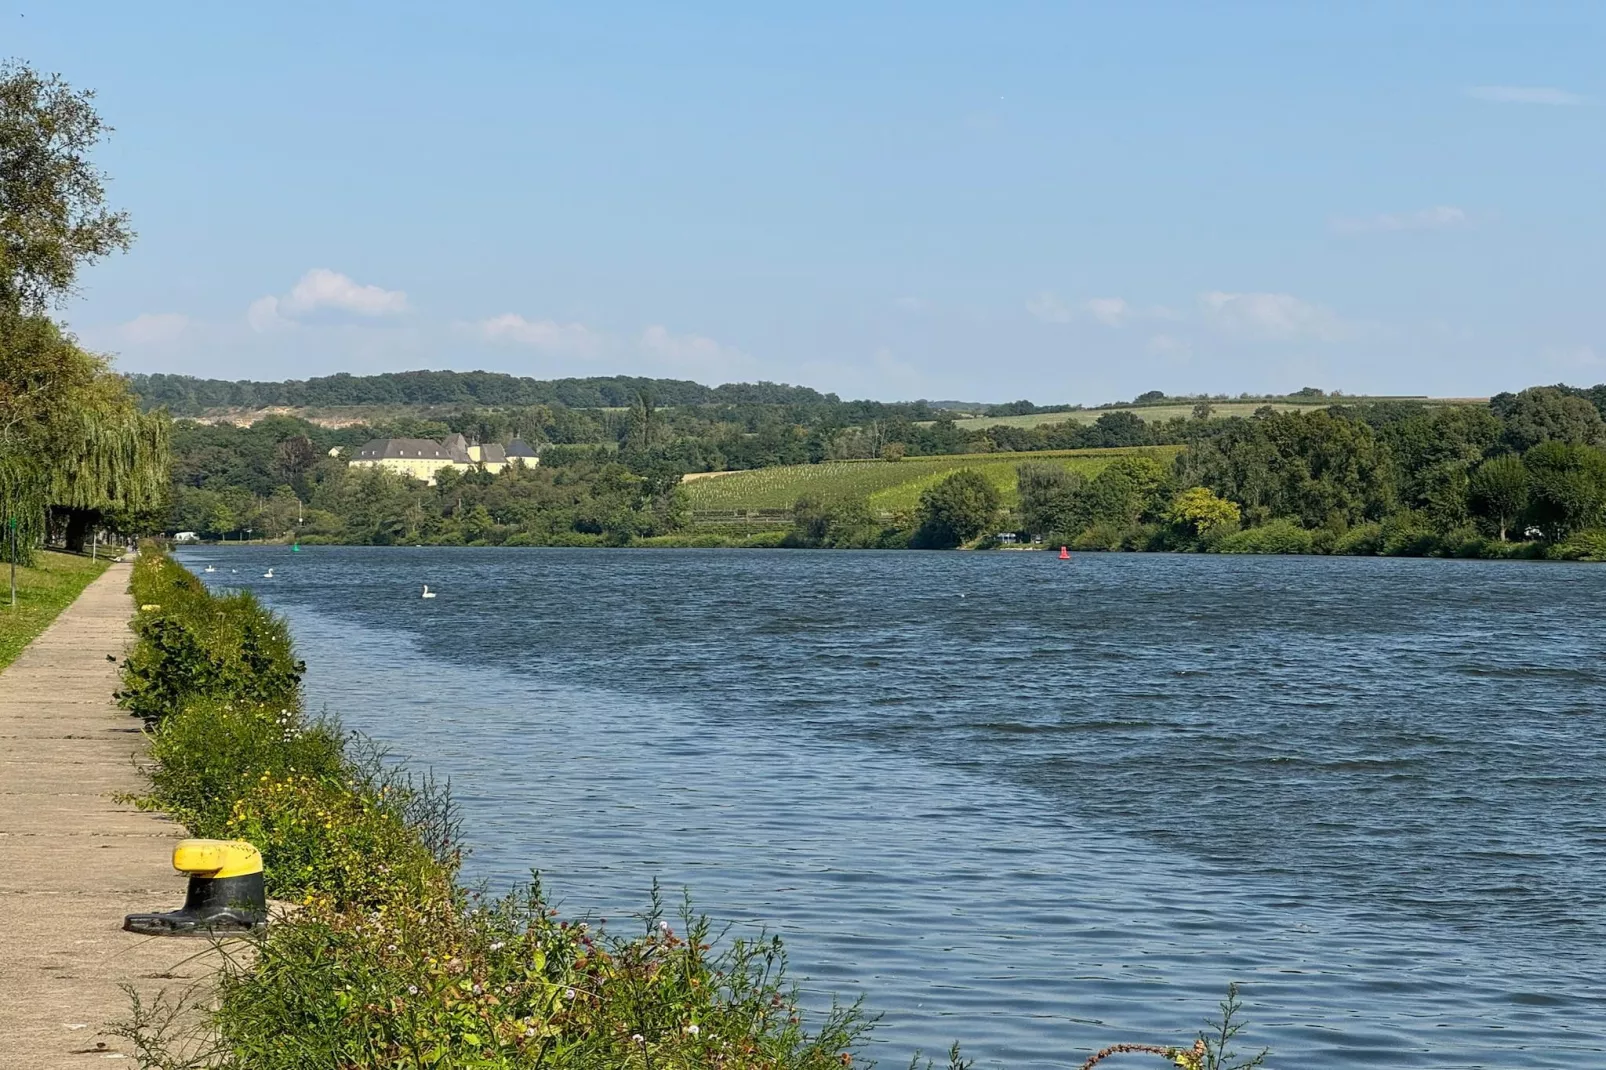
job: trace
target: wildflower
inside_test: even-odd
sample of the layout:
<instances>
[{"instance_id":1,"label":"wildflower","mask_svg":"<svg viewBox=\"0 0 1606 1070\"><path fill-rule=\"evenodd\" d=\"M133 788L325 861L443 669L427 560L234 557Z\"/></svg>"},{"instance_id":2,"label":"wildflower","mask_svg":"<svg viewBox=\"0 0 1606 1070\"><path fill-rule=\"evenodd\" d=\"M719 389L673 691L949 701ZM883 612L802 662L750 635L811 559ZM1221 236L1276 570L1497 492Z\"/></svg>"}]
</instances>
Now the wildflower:
<instances>
[{"instance_id":1,"label":"wildflower","mask_svg":"<svg viewBox=\"0 0 1606 1070\"><path fill-rule=\"evenodd\" d=\"M416 985L408 985L408 991L410 995L417 995L419 991Z\"/></svg>"},{"instance_id":2,"label":"wildflower","mask_svg":"<svg viewBox=\"0 0 1606 1070\"><path fill-rule=\"evenodd\" d=\"M576 990L572 987L565 990L565 998L572 1000L576 998Z\"/></svg>"},{"instance_id":3,"label":"wildflower","mask_svg":"<svg viewBox=\"0 0 1606 1070\"><path fill-rule=\"evenodd\" d=\"M496 941L491 944L489 948L492 951L497 951L502 949L506 944L502 941Z\"/></svg>"},{"instance_id":4,"label":"wildflower","mask_svg":"<svg viewBox=\"0 0 1606 1070\"><path fill-rule=\"evenodd\" d=\"M694 1036L698 1035L700 1031L697 1024L693 1023L685 1027L685 1032L690 1035Z\"/></svg>"},{"instance_id":5,"label":"wildflower","mask_svg":"<svg viewBox=\"0 0 1606 1070\"><path fill-rule=\"evenodd\" d=\"M641 1034L637 1033L632 1035L631 1039L633 1043L645 1045L645 1037Z\"/></svg>"}]
</instances>

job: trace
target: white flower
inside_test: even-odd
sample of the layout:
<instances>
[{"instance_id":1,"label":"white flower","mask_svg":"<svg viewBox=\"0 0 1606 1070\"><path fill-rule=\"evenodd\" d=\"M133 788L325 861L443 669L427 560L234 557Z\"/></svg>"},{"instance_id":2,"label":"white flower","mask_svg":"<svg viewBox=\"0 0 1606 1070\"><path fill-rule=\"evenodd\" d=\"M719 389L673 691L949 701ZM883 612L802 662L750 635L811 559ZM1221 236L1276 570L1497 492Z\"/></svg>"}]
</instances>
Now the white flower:
<instances>
[{"instance_id":1,"label":"white flower","mask_svg":"<svg viewBox=\"0 0 1606 1070\"><path fill-rule=\"evenodd\" d=\"M645 1045L645 1037L639 1033L633 1035L631 1039L634 1043Z\"/></svg>"},{"instance_id":2,"label":"white flower","mask_svg":"<svg viewBox=\"0 0 1606 1070\"><path fill-rule=\"evenodd\" d=\"M698 1026L694 1023L689 1025L685 1028L685 1032L690 1035L697 1036L700 1031Z\"/></svg>"},{"instance_id":3,"label":"white flower","mask_svg":"<svg viewBox=\"0 0 1606 1070\"><path fill-rule=\"evenodd\" d=\"M410 995L418 995L419 989L414 985L408 985L408 991Z\"/></svg>"},{"instance_id":4,"label":"white flower","mask_svg":"<svg viewBox=\"0 0 1606 1070\"><path fill-rule=\"evenodd\" d=\"M495 941L490 946L490 950L494 951L501 950L505 945L505 943L501 941Z\"/></svg>"},{"instance_id":5,"label":"white flower","mask_svg":"<svg viewBox=\"0 0 1606 1070\"><path fill-rule=\"evenodd\" d=\"M576 997L576 990L573 988L568 988L565 992L565 998L572 1000Z\"/></svg>"}]
</instances>

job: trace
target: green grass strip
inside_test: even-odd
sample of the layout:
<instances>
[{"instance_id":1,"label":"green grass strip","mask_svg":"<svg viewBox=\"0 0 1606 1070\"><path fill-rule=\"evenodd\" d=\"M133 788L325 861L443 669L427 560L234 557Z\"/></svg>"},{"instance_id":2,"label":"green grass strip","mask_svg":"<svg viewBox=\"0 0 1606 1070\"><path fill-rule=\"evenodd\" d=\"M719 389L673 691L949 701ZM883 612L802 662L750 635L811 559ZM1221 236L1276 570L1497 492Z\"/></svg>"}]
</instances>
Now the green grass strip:
<instances>
[{"instance_id":1,"label":"green grass strip","mask_svg":"<svg viewBox=\"0 0 1606 1070\"><path fill-rule=\"evenodd\" d=\"M10 665L30 643L108 567L109 561L104 556L94 561L79 555L42 550L37 555L34 567L17 567L17 606L10 606L9 564L0 562L0 671Z\"/></svg>"}]
</instances>

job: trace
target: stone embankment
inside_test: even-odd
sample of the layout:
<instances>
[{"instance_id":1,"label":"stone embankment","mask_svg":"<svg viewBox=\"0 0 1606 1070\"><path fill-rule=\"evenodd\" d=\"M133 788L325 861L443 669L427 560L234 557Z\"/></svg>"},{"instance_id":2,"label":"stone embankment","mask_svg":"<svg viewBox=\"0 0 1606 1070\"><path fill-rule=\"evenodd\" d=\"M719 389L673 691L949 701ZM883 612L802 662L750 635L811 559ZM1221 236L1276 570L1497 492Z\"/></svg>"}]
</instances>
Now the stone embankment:
<instances>
[{"instance_id":1,"label":"stone embankment","mask_svg":"<svg viewBox=\"0 0 1606 1070\"><path fill-rule=\"evenodd\" d=\"M135 936L120 930L127 912L175 909L183 900L185 881L170 868L171 848L183 829L165 818L116 801L114 795L144 787L131 759L143 747L138 723L113 704L119 677L115 661L132 641L128 566L120 563L98 578L0 676L0 1065L37 1070L88 1066L127 1051L100 1030L129 1011L124 983L148 992L185 984L207 973L205 942Z\"/></svg>"}]
</instances>

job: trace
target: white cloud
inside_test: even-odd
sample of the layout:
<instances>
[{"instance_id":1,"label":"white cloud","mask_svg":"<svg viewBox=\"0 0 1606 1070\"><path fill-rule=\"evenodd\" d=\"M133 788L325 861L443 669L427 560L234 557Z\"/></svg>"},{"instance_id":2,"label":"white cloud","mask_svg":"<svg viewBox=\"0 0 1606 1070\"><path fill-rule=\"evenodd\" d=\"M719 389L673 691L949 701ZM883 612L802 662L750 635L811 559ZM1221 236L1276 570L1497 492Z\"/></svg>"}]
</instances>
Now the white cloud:
<instances>
[{"instance_id":1,"label":"white cloud","mask_svg":"<svg viewBox=\"0 0 1606 1070\"><path fill-rule=\"evenodd\" d=\"M124 343L136 346L147 346L171 344L179 339L192 325L192 321L186 315L175 313L144 313L125 323L118 325L115 329L115 336Z\"/></svg>"},{"instance_id":2,"label":"white cloud","mask_svg":"<svg viewBox=\"0 0 1606 1070\"><path fill-rule=\"evenodd\" d=\"M604 339L601 334L577 322L564 324L551 320L528 320L517 314L507 313L478 322L473 325L476 332L487 341L511 343L526 346L543 352L570 355L593 355L602 348Z\"/></svg>"},{"instance_id":3,"label":"white cloud","mask_svg":"<svg viewBox=\"0 0 1606 1070\"><path fill-rule=\"evenodd\" d=\"M1476 99L1493 102L1558 106L1578 106L1590 103L1588 98L1573 92L1553 87L1533 87L1489 85L1473 87L1466 90L1467 95Z\"/></svg>"},{"instance_id":4,"label":"white cloud","mask_svg":"<svg viewBox=\"0 0 1606 1070\"><path fill-rule=\"evenodd\" d=\"M265 296L252 302L248 307L246 315L247 322L252 329L259 332L270 330L290 322L278 313L279 299L273 296Z\"/></svg>"},{"instance_id":5,"label":"white cloud","mask_svg":"<svg viewBox=\"0 0 1606 1070\"><path fill-rule=\"evenodd\" d=\"M1080 318L1089 318L1106 326L1119 327L1140 313L1125 300L1118 297L1097 297L1072 305L1068 304L1053 293L1043 292L1030 299L1026 305L1027 312L1041 321L1051 323L1068 323Z\"/></svg>"},{"instance_id":6,"label":"white cloud","mask_svg":"<svg viewBox=\"0 0 1606 1070\"><path fill-rule=\"evenodd\" d=\"M1451 228L1463 225L1468 221L1468 214L1461 208L1441 205L1405 213L1389 213L1363 218L1335 219L1331 225L1336 232L1349 234L1373 232L1394 232L1432 230Z\"/></svg>"},{"instance_id":7,"label":"white cloud","mask_svg":"<svg viewBox=\"0 0 1606 1070\"><path fill-rule=\"evenodd\" d=\"M347 275L324 268L308 270L283 297L265 296L252 302L247 311L247 320L253 329L263 331L321 312L336 312L371 318L401 314L409 308L405 292L356 282Z\"/></svg>"},{"instance_id":8,"label":"white cloud","mask_svg":"<svg viewBox=\"0 0 1606 1070\"><path fill-rule=\"evenodd\" d=\"M1107 326L1114 327L1121 326L1133 313L1133 309L1124 299L1116 297L1091 298L1082 305L1087 314L1097 321Z\"/></svg>"},{"instance_id":9,"label":"white cloud","mask_svg":"<svg viewBox=\"0 0 1606 1070\"><path fill-rule=\"evenodd\" d=\"M1027 311L1036 318L1044 322L1057 323L1068 323L1074 318L1072 310L1054 294L1045 292L1030 299L1026 305Z\"/></svg>"},{"instance_id":10,"label":"white cloud","mask_svg":"<svg viewBox=\"0 0 1606 1070\"><path fill-rule=\"evenodd\" d=\"M1334 342L1347 334L1345 323L1331 310L1286 294L1270 293L1233 293L1216 291L1200 295L1200 305L1207 322L1225 332L1242 337L1279 341L1309 340Z\"/></svg>"},{"instance_id":11,"label":"white cloud","mask_svg":"<svg viewBox=\"0 0 1606 1070\"><path fill-rule=\"evenodd\" d=\"M640 347L645 354L664 365L683 374L731 375L752 370L756 364L752 358L734 347L726 346L709 337L695 334L675 334L662 325L652 325L645 329L640 338Z\"/></svg>"}]
</instances>

